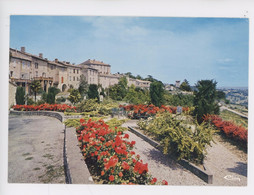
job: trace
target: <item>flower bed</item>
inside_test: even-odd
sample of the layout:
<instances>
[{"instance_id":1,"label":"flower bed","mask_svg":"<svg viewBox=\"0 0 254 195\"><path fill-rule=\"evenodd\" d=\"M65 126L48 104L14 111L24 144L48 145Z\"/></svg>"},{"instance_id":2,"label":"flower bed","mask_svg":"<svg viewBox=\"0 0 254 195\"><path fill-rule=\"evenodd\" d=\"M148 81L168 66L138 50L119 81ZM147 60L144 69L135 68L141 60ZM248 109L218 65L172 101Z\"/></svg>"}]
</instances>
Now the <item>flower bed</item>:
<instances>
[{"instance_id":1,"label":"flower bed","mask_svg":"<svg viewBox=\"0 0 254 195\"><path fill-rule=\"evenodd\" d=\"M78 139L81 145L81 149L84 156L86 160L86 162L90 162L95 168L94 168L96 176L106 184L162 184L167 185L167 181L157 182L157 179L152 177L148 172L148 164L143 163L139 155L135 155L135 151L132 151L135 141L128 141L129 136L128 134L124 134L120 131L111 130L108 125L102 120L96 121L92 121L90 118L87 122L83 119L80 119L80 125L76 130Z\"/></svg>"},{"instance_id":2,"label":"flower bed","mask_svg":"<svg viewBox=\"0 0 254 195\"><path fill-rule=\"evenodd\" d=\"M247 148L247 144L248 132L244 127L240 126L238 126L232 122L228 121L223 121L219 116L215 115L211 115L207 114L209 115L205 115L203 119L208 122L212 123L215 127L219 129L228 137L236 141L241 145L246 148Z\"/></svg>"},{"instance_id":3,"label":"flower bed","mask_svg":"<svg viewBox=\"0 0 254 195\"><path fill-rule=\"evenodd\" d=\"M14 110L23 111L39 111L44 110L49 111L53 111L66 112L64 111L76 112L76 107L71 106L64 104L42 104L37 106L35 105L15 105L12 107Z\"/></svg>"},{"instance_id":4,"label":"flower bed","mask_svg":"<svg viewBox=\"0 0 254 195\"><path fill-rule=\"evenodd\" d=\"M162 105L160 108L153 105L154 104L146 105L142 105L144 104L135 105L131 104L126 106L121 105L118 107L123 107L125 110L129 112L128 117L133 118L131 119L147 118L151 116L153 116L159 112L161 113L166 111L170 113L176 114L177 108L177 107L172 106L168 106ZM189 108L187 107L183 107L182 110L185 114L186 113L189 111Z\"/></svg>"}]
</instances>

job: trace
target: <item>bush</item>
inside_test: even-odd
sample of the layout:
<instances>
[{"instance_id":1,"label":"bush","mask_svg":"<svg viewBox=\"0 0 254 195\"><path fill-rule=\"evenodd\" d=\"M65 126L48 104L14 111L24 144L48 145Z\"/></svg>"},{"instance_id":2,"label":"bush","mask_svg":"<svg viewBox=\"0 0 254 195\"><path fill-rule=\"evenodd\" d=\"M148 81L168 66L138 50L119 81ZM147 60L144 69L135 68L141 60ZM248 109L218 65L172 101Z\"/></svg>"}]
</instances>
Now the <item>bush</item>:
<instances>
[{"instance_id":1,"label":"bush","mask_svg":"<svg viewBox=\"0 0 254 195\"><path fill-rule=\"evenodd\" d=\"M81 149L89 168L91 166L93 167L92 172L94 175L106 184L157 184L157 179L152 177L148 172L148 164L143 163L139 155L135 156L135 152L132 150L135 143L128 140L129 136L128 134L121 135L123 134L121 132L117 132L109 128L110 127L101 120L94 122L90 119L86 122L84 119L80 119L80 126L76 129L77 135L81 145ZM167 184L167 181L162 181L162 184Z\"/></svg>"},{"instance_id":2,"label":"bush","mask_svg":"<svg viewBox=\"0 0 254 195\"><path fill-rule=\"evenodd\" d=\"M16 104L20 105L24 105L25 103L25 91L23 87L17 87L16 92L16 98L15 96L16 100Z\"/></svg>"},{"instance_id":3,"label":"bush","mask_svg":"<svg viewBox=\"0 0 254 195\"><path fill-rule=\"evenodd\" d=\"M27 105L31 105L35 104L35 103L32 98L27 98Z\"/></svg>"},{"instance_id":4,"label":"bush","mask_svg":"<svg viewBox=\"0 0 254 195\"><path fill-rule=\"evenodd\" d=\"M83 100L82 102L77 105L77 108L78 112L87 112L96 111L99 104L98 104L96 99L86 99L88 100Z\"/></svg>"},{"instance_id":5,"label":"bush","mask_svg":"<svg viewBox=\"0 0 254 195\"><path fill-rule=\"evenodd\" d=\"M206 153L206 146L209 145L212 140L212 136L214 132L208 125L204 123L200 125L196 123L194 132L191 128L187 128L184 124L183 125L181 120L177 120L171 113L166 112L161 114L156 115L156 117L145 120L141 120L138 124L142 129L148 132L154 136L159 140L165 154L169 153L177 158L178 160L183 159L198 163L203 163L204 158Z\"/></svg>"},{"instance_id":6,"label":"bush","mask_svg":"<svg viewBox=\"0 0 254 195\"><path fill-rule=\"evenodd\" d=\"M60 97L56 99L56 103L59 104L60 104L66 101L66 98L62 97Z\"/></svg>"}]
</instances>

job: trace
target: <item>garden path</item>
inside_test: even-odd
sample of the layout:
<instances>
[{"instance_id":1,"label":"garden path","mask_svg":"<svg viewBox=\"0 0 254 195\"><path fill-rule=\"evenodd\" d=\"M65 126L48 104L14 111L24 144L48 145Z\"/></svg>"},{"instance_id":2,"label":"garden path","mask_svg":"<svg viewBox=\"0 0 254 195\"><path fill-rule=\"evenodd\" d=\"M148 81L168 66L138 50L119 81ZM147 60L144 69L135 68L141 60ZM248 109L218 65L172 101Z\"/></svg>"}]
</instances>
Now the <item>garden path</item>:
<instances>
[{"instance_id":1,"label":"garden path","mask_svg":"<svg viewBox=\"0 0 254 195\"><path fill-rule=\"evenodd\" d=\"M205 182L184 168L173 160L168 157L164 155L158 150L142 139L134 134L130 132L128 132L128 133L130 137L128 138L132 141L137 141L133 150L138 154L139 154L144 163L148 163L148 167L149 173L151 173L153 177L157 177L158 181L162 181L163 179L167 180L169 185L206 185L206 182ZM124 128L130 126L134 128L137 127L136 122L138 122L134 120L130 120L123 124Z\"/></svg>"},{"instance_id":2,"label":"garden path","mask_svg":"<svg viewBox=\"0 0 254 195\"><path fill-rule=\"evenodd\" d=\"M224 145L221 141L217 140L216 143L212 143L212 147L208 147L207 153L208 152L207 156L204 162L206 167L210 170L213 175L213 185L220 186L246 186L247 184L247 161L243 159L242 159L226 147Z\"/></svg>"},{"instance_id":3,"label":"garden path","mask_svg":"<svg viewBox=\"0 0 254 195\"><path fill-rule=\"evenodd\" d=\"M148 163L149 172L155 177L160 180L164 179L168 181L170 185L208 185L206 183L190 172L185 169L180 165L168 157L166 157L158 150L134 134L130 132L127 133L130 135L130 140L136 141L136 144L134 150L137 154L140 154L141 158L146 163ZM216 143L212 143L212 146L207 149L208 153L207 157L205 161L205 166L210 170L213 175L213 184L208 184L210 185L219 186L243 186L247 185L247 162L243 159L236 155L219 141L216 141ZM137 120L130 120L122 125L126 127L130 126L137 129Z\"/></svg>"},{"instance_id":4,"label":"garden path","mask_svg":"<svg viewBox=\"0 0 254 195\"><path fill-rule=\"evenodd\" d=\"M8 158L8 183L65 183L65 179L63 159L64 125L60 121L54 118L43 116L19 116L9 115L9 135Z\"/></svg>"}]
</instances>

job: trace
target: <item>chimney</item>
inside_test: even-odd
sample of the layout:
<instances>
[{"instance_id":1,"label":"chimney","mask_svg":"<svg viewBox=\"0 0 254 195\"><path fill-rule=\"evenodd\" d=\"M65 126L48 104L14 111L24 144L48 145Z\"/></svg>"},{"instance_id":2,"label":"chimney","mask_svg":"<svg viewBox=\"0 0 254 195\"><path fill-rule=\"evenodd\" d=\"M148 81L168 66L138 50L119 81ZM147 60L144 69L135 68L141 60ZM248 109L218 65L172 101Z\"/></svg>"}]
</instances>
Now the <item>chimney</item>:
<instances>
[{"instance_id":1,"label":"chimney","mask_svg":"<svg viewBox=\"0 0 254 195\"><path fill-rule=\"evenodd\" d=\"M43 53L39 53L39 57L42 58L43 58Z\"/></svg>"},{"instance_id":2,"label":"chimney","mask_svg":"<svg viewBox=\"0 0 254 195\"><path fill-rule=\"evenodd\" d=\"M21 52L24 53L25 51L25 47L21 47Z\"/></svg>"},{"instance_id":3,"label":"chimney","mask_svg":"<svg viewBox=\"0 0 254 195\"><path fill-rule=\"evenodd\" d=\"M58 59L56 57L55 62L58 63Z\"/></svg>"}]
</instances>

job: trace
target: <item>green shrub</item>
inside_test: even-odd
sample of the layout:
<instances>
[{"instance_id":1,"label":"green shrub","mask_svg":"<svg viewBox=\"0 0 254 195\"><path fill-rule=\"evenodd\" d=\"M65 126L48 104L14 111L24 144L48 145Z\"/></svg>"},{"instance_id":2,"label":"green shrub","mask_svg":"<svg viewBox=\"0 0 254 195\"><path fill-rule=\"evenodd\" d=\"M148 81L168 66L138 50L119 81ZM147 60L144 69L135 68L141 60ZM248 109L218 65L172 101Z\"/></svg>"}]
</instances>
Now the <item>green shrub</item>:
<instances>
[{"instance_id":1,"label":"green shrub","mask_svg":"<svg viewBox=\"0 0 254 195\"><path fill-rule=\"evenodd\" d=\"M27 105L31 105L35 104L35 103L32 98L27 98Z\"/></svg>"},{"instance_id":2,"label":"green shrub","mask_svg":"<svg viewBox=\"0 0 254 195\"><path fill-rule=\"evenodd\" d=\"M146 120L141 120L138 124L140 128L148 132L154 136L159 140L165 154L169 153L177 158L178 160L183 159L198 163L203 163L204 158L206 154L206 146L211 144L212 139L212 135L214 134L214 130L210 129L208 125L204 123L200 124L196 123L191 125L195 126L194 130L189 127L185 124L183 124L181 120L177 120L172 114L168 113L162 113L153 118L149 118Z\"/></svg>"},{"instance_id":3,"label":"green shrub","mask_svg":"<svg viewBox=\"0 0 254 195\"><path fill-rule=\"evenodd\" d=\"M15 96L16 100L16 104L19 105L24 105L25 103L25 91L23 87L17 87L16 92L16 98Z\"/></svg>"},{"instance_id":4,"label":"green shrub","mask_svg":"<svg viewBox=\"0 0 254 195\"><path fill-rule=\"evenodd\" d=\"M80 112L88 112L97 110L98 104L96 99L86 99L88 100L84 100L75 107L77 107L77 111Z\"/></svg>"},{"instance_id":5,"label":"green shrub","mask_svg":"<svg viewBox=\"0 0 254 195\"><path fill-rule=\"evenodd\" d=\"M60 104L66 101L66 98L62 97L60 97L56 99L56 103L59 104Z\"/></svg>"}]
</instances>

